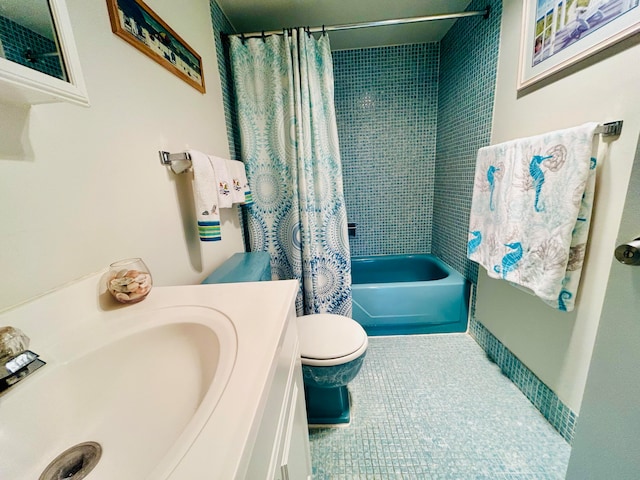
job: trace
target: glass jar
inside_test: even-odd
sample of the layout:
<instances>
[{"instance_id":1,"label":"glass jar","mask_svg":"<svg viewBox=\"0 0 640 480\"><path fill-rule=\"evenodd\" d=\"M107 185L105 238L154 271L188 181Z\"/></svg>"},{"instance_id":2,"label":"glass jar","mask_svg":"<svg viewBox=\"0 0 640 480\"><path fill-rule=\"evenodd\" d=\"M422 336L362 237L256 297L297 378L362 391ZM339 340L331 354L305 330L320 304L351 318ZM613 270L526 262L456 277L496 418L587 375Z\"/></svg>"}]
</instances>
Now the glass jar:
<instances>
[{"instance_id":1,"label":"glass jar","mask_svg":"<svg viewBox=\"0 0 640 480\"><path fill-rule=\"evenodd\" d=\"M152 287L152 278L147 267L141 258L131 258L112 263L107 276L107 289L116 300L121 303L128 304L136 303L144 299L148 294Z\"/></svg>"}]
</instances>

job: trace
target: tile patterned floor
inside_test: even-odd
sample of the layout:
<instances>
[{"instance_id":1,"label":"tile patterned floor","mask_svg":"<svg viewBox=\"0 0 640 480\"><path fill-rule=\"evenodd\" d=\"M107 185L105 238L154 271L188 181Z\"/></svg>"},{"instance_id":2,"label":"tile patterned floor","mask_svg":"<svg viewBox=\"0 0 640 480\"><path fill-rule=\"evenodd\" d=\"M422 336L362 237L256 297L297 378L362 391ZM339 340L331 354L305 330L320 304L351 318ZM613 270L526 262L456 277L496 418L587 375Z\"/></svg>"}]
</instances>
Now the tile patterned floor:
<instances>
[{"instance_id":1,"label":"tile patterned floor","mask_svg":"<svg viewBox=\"0 0 640 480\"><path fill-rule=\"evenodd\" d=\"M311 446L314 480L371 479L469 480L473 479L500 480L507 479L530 480L564 479L571 448L509 379L505 377L474 340L466 334L371 337L367 356L360 374L350 385L352 401L352 424L346 428L310 430Z\"/></svg>"}]
</instances>

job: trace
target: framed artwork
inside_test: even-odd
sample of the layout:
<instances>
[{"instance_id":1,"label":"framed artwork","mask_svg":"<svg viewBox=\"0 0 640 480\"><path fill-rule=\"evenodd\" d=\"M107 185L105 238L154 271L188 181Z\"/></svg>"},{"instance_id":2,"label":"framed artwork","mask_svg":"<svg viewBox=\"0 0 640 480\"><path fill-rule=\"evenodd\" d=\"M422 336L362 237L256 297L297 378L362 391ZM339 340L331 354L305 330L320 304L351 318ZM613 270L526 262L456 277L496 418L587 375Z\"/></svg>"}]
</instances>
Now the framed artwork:
<instances>
[{"instance_id":1,"label":"framed artwork","mask_svg":"<svg viewBox=\"0 0 640 480\"><path fill-rule=\"evenodd\" d=\"M518 81L518 89L521 90L620 41L640 32L640 0L524 0L523 20Z\"/></svg>"},{"instance_id":2,"label":"framed artwork","mask_svg":"<svg viewBox=\"0 0 640 480\"><path fill-rule=\"evenodd\" d=\"M201 92L205 94L205 88L201 57L147 5L141 0L106 0L113 32L127 42Z\"/></svg>"}]
</instances>

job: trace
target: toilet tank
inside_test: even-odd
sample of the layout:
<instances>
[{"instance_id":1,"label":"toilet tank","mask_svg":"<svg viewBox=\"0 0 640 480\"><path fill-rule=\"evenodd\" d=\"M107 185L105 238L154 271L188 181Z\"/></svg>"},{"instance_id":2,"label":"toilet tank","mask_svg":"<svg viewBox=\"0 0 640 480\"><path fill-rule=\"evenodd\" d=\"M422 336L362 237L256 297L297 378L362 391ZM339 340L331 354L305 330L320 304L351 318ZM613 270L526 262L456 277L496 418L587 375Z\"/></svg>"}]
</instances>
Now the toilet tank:
<instances>
[{"instance_id":1,"label":"toilet tank","mask_svg":"<svg viewBox=\"0 0 640 480\"><path fill-rule=\"evenodd\" d=\"M202 281L202 284L227 283L264 281L270 281L272 278L271 274L270 257L269 252L250 252L246 253L236 253L220 266L211 273L207 278Z\"/></svg>"}]
</instances>

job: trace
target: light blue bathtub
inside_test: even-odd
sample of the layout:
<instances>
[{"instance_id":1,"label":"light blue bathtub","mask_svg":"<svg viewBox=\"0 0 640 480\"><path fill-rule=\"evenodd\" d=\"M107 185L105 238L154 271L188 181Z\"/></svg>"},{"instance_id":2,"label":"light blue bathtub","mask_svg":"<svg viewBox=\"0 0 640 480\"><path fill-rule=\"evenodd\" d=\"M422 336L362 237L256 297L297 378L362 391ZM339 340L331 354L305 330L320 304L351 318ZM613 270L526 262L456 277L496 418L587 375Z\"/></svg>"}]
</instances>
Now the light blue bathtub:
<instances>
[{"instance_id":1,"label":"light blue bathtub","mask_svg":"<svg viewBox=\"0 0 640 480\"><path fill-rule=\"evenodd\" d=\"M352 257L353 318L361 324L369 335L380 335L465 332L467 327L469 284L464 277L435 256L428 254L416 255L392 255Z\"/></svg>"}]
</instances>

